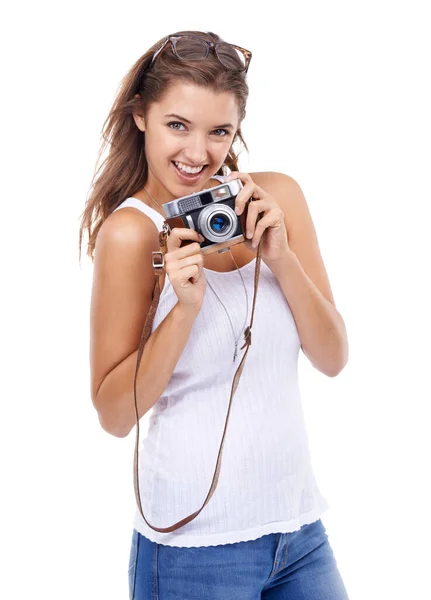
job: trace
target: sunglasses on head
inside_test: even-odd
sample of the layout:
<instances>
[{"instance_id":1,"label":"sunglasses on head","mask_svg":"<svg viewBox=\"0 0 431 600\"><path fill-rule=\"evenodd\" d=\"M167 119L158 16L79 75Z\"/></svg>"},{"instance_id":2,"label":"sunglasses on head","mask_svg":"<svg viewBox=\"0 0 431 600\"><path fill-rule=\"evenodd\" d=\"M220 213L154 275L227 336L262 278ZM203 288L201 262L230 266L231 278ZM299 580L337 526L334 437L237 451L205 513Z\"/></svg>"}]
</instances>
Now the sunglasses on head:
<instances>
[{"instance_id":1,"label":"sunglasses on head","mask_svg":"<svg viewBox=\"0 0 431 600\"><path fill-rule=\"evenodd\" d=\"M210 49L212 49L220 63L228 69L246 73L248 69L252 55L250 51L235 45L225 42L220 42L214 43L198 36L190 35L177 35L168 37L154 54L150 65L150 69L162 51L170 44L173 52L178 59L189 61L205 59L208 55Z\"/></svg>"}]
</instances>

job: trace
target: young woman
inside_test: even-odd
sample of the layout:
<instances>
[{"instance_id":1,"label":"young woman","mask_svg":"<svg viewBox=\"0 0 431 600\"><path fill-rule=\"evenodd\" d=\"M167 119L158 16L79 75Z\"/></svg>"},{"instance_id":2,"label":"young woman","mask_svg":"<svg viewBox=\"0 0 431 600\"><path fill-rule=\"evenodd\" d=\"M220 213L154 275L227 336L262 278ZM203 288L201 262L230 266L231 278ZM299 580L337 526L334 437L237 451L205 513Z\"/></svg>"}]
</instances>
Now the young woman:
<instances>
[{"instance_id":1,"label":"young woman","mask_svg":"<svg viewBox=\"0 0 431 600\"><path fill-rule=\"evenodd\" d=\"M95 177L80 229L89 231L88 255L95 261L91 308L91 395L102 427L114 436L126 437L135 425L134 379L139 341L151 303L155 280L151 252L159 250L158 234L164 224L164 203L239 178L243 185L234 203L239 216L249 200L246 224L247 240L222 253L204 253L200 245L204 239L194 228L173 227L168 238L160 299L149 339L145 345L137 377L137 402L139 418L151 410L148 433L140 452L139 489L146 520L156 528L168 527L201 508L210 486L226 416L232 380L243 352L238 347L250 318L257 244L261 241L261 267L253 330L253 340L232 405L217 490L199 515L176 531L160 533L148 525L136 509L129 563L130 599L234 599L345 600L347 595L320 515L328 508L313 475L297 377L297 362L300 347L318 370L333 378L344 368L348 358L348 342L343 320L336 308L306 201L295 179L276 172L240 173L233 143L244 140L241 133L248 93L246 78L251 52L225 42L213 33L179 32L156 43L137 61L125 77L105 126L105 144L110 143L109 153Z\"/></svg>"}]
</instances>

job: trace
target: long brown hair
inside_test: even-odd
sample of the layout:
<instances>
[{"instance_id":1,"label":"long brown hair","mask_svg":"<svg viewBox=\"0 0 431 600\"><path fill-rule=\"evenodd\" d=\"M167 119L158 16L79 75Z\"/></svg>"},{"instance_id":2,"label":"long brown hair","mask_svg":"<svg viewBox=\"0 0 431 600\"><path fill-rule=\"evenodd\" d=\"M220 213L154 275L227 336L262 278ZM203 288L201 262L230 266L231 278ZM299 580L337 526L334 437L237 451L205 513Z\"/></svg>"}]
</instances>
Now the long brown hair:
<instances>
[{"instance_id":1,"label":"long brown hair","mask_svg":"<svg viewBox=\"0 0 431 600\"><path fill-rule=\"evenodd\" d=\"M159 100L172 82L181 80L212 89L216 92L231 92L237 97L239 111L239 125L245 117L248 89L245 74L225 68L211 50L203 61L190 61L180 60L170 51L162 51L150 70L149 66L155 52L167 38L163 38L157 42L144 54L135 63L120 83L113 105L102 127L103 142L98 154L94 173L90 186L90 190L82 216L79 234L79 261L81 257L82 238L84 229L88 231L87 255L93 260L97 234L104 221L125 198L132 196L145 185L148 174L148 167L145 154L145 134L138 129L133 118L133 113L145 115L150 105ZM218 42L225 41L213 32L183 31L172 35L186 34L199 36L209 41ZM224 163L230 170L238 171L238 156L231 146ZM248 152L239 126L234 141L239 139ZM109 151L107 156L99 167L96 166L109 143ZM216 174L223 175L221 167Z\"/></svg>"}]
</instances>

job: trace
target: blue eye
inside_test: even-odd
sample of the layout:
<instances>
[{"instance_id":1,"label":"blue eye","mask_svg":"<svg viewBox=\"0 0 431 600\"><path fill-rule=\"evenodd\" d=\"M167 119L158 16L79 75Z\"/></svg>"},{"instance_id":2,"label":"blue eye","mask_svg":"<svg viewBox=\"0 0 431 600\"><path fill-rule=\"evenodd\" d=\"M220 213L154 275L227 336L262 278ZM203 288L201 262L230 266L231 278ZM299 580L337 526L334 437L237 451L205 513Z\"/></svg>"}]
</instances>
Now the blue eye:
<instances>
[{"instance_id":1,"label":"blue eye","mask_svg":"<svg viewBox=\"0 0 431 600\"><path fill-rule=\"evenodd\" d=\"M228 131L225 129L217 129L214 131L224 132L224 135L218 135L218 137L223 137L227 135L229 135L229 131Z\"/></svg>"},{"instance_id":2,"label":"blue eye","mask_svg":"<svg viewBox=\"0 0 431 600\"><path fill-rule=\"evenodd\" d=\"M178 131L181 130L173 127L170 126L174 125L178 125L183 126L183 124L179 122L170 122L168 123L168 127L170 127L170 128Z\"/></svg>"}]
</instances>

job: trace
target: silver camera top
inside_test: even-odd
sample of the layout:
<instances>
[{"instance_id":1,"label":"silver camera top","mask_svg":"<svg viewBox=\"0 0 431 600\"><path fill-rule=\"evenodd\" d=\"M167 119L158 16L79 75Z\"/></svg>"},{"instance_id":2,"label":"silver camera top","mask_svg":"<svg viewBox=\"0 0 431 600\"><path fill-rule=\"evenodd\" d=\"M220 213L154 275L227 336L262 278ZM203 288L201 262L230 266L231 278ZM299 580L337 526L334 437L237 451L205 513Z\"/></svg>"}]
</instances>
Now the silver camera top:
<instances>
[{"instance_id":1,"label":"silver camera top","mask_svg":"<svg viewBox=\"0 0 431 600\"><path fill-rule=\"evenodd\" d=\"M242 183L238 178L229 182L220 184L211 188L205 189L183 197L174 200L163 205L164 210L167 218L175 217L186 214L193 210L215 202L220 202L229 198L237 196L242 187Z\"/></svg>"}]
</instances>

